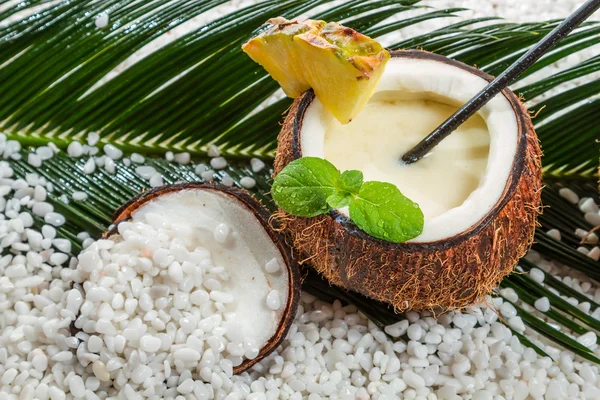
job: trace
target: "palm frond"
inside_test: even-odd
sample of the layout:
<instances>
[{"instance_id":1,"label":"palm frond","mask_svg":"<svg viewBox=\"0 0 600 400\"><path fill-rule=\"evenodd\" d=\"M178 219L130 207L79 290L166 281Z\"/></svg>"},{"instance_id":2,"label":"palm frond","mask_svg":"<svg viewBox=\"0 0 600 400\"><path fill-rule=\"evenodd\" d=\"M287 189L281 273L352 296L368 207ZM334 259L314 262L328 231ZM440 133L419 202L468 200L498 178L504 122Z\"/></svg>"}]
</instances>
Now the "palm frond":
<instances>
[{"instance_id":1,"label":"palm frond","mask_svg":"<svg viewBox=\"0 0 600 400\"><path fill-rule=\"evenodd\" d=\"M223 0L195 2L156 0L137 6L131 1L96 2L87 0L58 3L34 16L32 23L13 23L0 32L0 77L5 94L0 101L0 120L5 131L30 142L34 139L51 140L62 146L90 131L99 131L103 141L118 144L123 150L160 153L169 150L204 151L211 142L232 154L268 154L273 151L280 118L285 102L269 109L269 118L259 127L242 123L247 116L276 91L277 85L261 68L241 52L240 45L269 17L280 15L288 17L311 13L316 7L329 4L330 0L309 0L265 1L217 19L163 46L108 81L101 80L113 69L134 53L169 30L221 4ZM313 17L339 20L367 32L380 22L399 13L417 9L411 0L399 1L382 0L366 2L352 1L329 8ZM428 13L379 28L380 34L431 19L451 15L453 10ZM94 24L94 17L103 10L110 10L110 27L99 30Z\"/></svg>"},{"instance_id":2,"label":"palm frond","mask_svg":"<svg viewBox=\"0 0 600 400\"><path fill-rule=\"evenodd\" d=\"M311 13L320 6L326 8L312 17L339 20L374 37L379 37L428 20L453 16L462 9L431 10L420 6L416 0L349 1L337 6L329 5L330 0L309 0L265 1L214 20L156 50L118 75L107 80L107 74L144 46L161 37L170 30L222 4L224 0L197 2L154 0L142 4L125 0L100 3L89 0L75 0L51 5L25 21L13 22L0 30L0 79L6 91L0 102L0 128L23 143L40 144L51 140L62 147L92 131L100 132L103 142L115 144L127 151L159 153L169 150L204 153L210 143L217 143L227 154L272 156L281 116L290 103L287 98L261 110L257 108L277 90L277 84L240 51L240 44L250 36L256 27L273 15L293 16ZM424 48L476 65L491 73L498 73L559 22L519 24L501 22L490 24L490 17L454 23L439 30L394 44L390 48ZM556 174L591 174L595 161L594 149L570 154L581 142L593 139L598 133L589 121L597 110L597 105L576 108L582 126L564 129L564 121L572 115L540 127L540 136L551 151L546 159L546 171ZM530 73L600 41L600 26L589 23L563 42L532 69ZM592 98L596 82L549 100L540 117L540 123L562 113L574 104ZM558 76L524 88L523 93L531 100L559 84L592 73L597 63L573 67ZM47 2L38 0L10 8L0 15L0 21ZM102 11L110 11L110 26L105 29L95 28L94 17ZM421 10L417 15L390 22L390 17Z\"/></svg>"},{"instance_id":3,"label":"palm frond","mask_svg":"<svg viewBox=\"0 0 600 400\"><path fill-rule=\"evenodd\" d=\"M531 314L518 305L509 301L508 299L504 298L504 300L512 304L515 308L525 324L550 340L571 351L581 357L595 363L600 364L600 359L596 356L594 352L571 337L557 330L538 317Z\"/></svg>"}]
</instances>

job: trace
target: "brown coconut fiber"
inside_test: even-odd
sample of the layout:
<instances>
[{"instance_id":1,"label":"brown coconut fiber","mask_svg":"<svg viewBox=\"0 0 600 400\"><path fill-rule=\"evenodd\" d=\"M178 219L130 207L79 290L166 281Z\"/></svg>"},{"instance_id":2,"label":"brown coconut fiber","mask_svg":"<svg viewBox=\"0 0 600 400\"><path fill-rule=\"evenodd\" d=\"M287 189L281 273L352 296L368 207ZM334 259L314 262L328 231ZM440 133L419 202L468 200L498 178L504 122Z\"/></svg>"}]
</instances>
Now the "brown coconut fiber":
<instances>
[{"instance_id":1,"label":"brown coconut fiber","mask_svg":"<svg viewBox=\"0 0 600 400\"><path fill-rule=\"evenodd\" d=\"M280 210L278 214L283 227L290 233L293 244L299 254L300 261L313 267L333 284L390 304L399 312L409 309L428 310L439 308L448 309L463 308L483 300L516 265L532 244L537 216L541 209L541 151L528 111L515 94L507 89L502 92L512 105L518 120L519 134L517 149L512 170L501 198L491 211L478 224L453 237L432 243L406 243L396 244L373 238L360 230L344 216L335 211L312 218L295 217ZM290 110L280 133L275 164L275 176L290 162L301 157L300 134L304 113L315 95L310 91L296 99ZM488 80L493 78L475 68L435 54L419 51L392 52L392 57L413 57L431 59L462 68Z\"/></svg>"}]
</instances>

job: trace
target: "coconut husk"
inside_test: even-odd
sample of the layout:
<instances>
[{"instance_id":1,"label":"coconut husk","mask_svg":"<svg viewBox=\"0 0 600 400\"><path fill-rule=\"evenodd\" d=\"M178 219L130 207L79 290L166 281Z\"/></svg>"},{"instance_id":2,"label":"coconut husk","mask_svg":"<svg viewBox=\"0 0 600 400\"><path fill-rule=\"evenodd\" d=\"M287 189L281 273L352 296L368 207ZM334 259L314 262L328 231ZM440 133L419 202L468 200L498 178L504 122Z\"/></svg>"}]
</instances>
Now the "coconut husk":
<instances>
[{"instance_id":1,"label":"coconut husk","mask_svg":"<svg viewBox=\"0 0 600 400\"><path fill-rule=\"evenodd\" d=\"M183 183L158 187L140 194L136 196L117 210L113 216L114 228L104 236L118 235L117 228L118 223L131 219L132 215L138 208L162 195L183 190L206 190L219 192L235 199L254 214L282 255L288 273L289 295L282 316L274 334L268 342L261 348L257 357L253 359L246 359L238 366L233 369L233 374L238 374L247 370L273 352L284 340L297 312L301 291L301 280L298 263L280 231L276 221L270 221L271 215L260 202L244 190L212 183Z\"/></svg>"},{"instance_id":2,"label":"coconut husk","mask_svg":"<svg viewBox=\"0 0 600 400\"><path fill-rule=\"evenodd\" d=\"M516 265L532 244L537 215L541 212L541 149L527 109L513 92L505 88L503 94L510 102L518 118L519 138L512 170L501 198L491 211L477 224L468 230L450 238L430 243L406 243L396 244L376 239L359 230L348 218L336 211L312 218L295 217L280 210L278 215L283 226L290 234L293 245L299 253L300 261L313 267L333 284L390 304L399 312L409 309L428 310L440 307L447 309L463 308L483 300ZM300 134L304 114L314 97L313 92L307 92L294 101L280 133L274 169L275 176L290 162L301 157ZM430 59L456 66L491 81L491 76L477 69L445 57L421 51L392 51L392 57L408 57Z\"/></svg>"}]
</instances>

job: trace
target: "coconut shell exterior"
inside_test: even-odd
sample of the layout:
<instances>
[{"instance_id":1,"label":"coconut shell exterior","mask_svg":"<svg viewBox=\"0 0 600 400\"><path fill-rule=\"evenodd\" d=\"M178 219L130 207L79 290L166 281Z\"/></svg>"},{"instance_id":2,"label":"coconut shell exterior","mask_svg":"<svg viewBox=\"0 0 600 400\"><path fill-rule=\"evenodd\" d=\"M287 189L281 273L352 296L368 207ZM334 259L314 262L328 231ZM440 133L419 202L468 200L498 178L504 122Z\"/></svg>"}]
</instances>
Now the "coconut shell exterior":
<instances>
[{"instance_id":1,"label":"coconut shell exterior","mask_svg":"<svg viewBox=\"0 0 600 400\"><path fill-rule=\"evenodd\" d=\"M261 203L244 190L212 183L184 183L162 186L139 194L118 209L113 216L114 228L104 236L118 235L117 228L118 223L131 219L132 215L138 208L162 195L184 190L206 190L219 192L233 198L253 213L279 250L282 256L288 273L289 295L282 316L275 333L254 359L244 359L241 365L234 367L233 373L238 374L247 370L274 351L285 338L297 313L301 291L301 280L298 262L292 253L284 238L279 232L279 228L276 221L271 221L271 216Z\"/></svg>"},{"instance_id":2,"label":"coconut shell exterior","mask_svg":"<svg viewBox=\"0 0 600 400\"><path fill-rule=\"evenodd\" d=\"M298 217L279 211L281 223L290 234L293 245L299 253L300 261L313 267L333 284L392 305L399 312L409 309L426 310L463 308L483 300L516 265L532 244L537 217L541 209L541 150L527 109L513 92L507 89L502 93L511 103L518 121L519 131L517 149L511 172L501 198L486 216L468 230L447 239L426 243L404 243L396 244L376 239L360 230L346 217L335 210L327 214L311 218ZM307 92L294 101L280 133L274 169L276 176L288 163L302 156L300 137L304 114L314 97L313 92ZM477 69L454 60L427 52L411 51L392 52L392 57L407 57L433 60L458 67L491 81L493 77Z\"/></svg>"}]
</instances>

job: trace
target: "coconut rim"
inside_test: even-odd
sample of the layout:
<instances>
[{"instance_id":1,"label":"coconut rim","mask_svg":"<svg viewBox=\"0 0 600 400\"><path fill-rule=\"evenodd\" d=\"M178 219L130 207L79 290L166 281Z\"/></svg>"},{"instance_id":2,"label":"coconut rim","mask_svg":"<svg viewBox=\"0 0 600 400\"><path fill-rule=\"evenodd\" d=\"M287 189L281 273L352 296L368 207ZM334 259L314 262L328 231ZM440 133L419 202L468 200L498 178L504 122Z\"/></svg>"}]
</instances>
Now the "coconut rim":
<instances>
[{"instance_id":1,"label":"coconut rim","mask_svg":"<svg viewBox=\"0 0 600 400\"><path fill-rule=\"evenodd\" d=\"M348 234L363 240L373 241L385 248L401 248L405 250L420 251L425 246L431 249L443 249L455 246L480 232L492 221L511 199L511 194L515 191L524 170L527 147L527 138L528 126L525 112L519 99L510 89L506 88L501 92L511 106L517 123L517 143L512 166L503 191L500 197L489 211L479 220L473 224L467 229L452 236L435 241L394 243L376 238L359 229L348 217L335 209L326 214L333 222L341 225ZM391 58L411 58L435 61L459 68L491 82L494 77L476 68L441 55L419 50L390 51ZM298 106L292 122L292 130L291 153L293 160L297 159L302 157L301 142L301 133L305 114L315 97L312 89L303 94L298 101Z\"/></svg>"},{"instance_id":2,"label":"coconut rim","mask_svg":"<svg viewBox=\"0 0 600 400\"><path fill-rule=\"evenodd\" d=\"M253 359L243 358L242 364L233 368L233 373L238 374L247 370L273 352L285 338L291 326L299 305L301 290L301 278L298 262L281 231L276 221L262 204L249 193L240 189L210 182L192 182L188 183L180 183L160 186L141 193L135 196L116 210L112 217L114 226L102 236L109 237L118 233L118 224L131 219L133 213L145 204L163 195L185 190L205 190L227 195L235 200L254 215L264 230L281 254L288 274L288 298L280 320L274 332L266 343L261 347L258 355Z\"/></svg>"}]
</instances>

